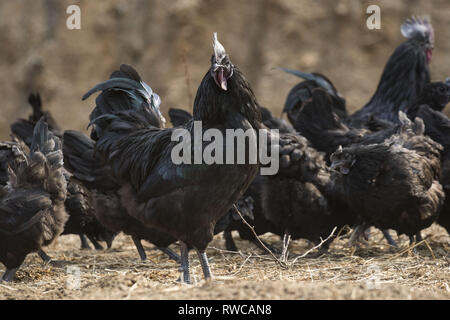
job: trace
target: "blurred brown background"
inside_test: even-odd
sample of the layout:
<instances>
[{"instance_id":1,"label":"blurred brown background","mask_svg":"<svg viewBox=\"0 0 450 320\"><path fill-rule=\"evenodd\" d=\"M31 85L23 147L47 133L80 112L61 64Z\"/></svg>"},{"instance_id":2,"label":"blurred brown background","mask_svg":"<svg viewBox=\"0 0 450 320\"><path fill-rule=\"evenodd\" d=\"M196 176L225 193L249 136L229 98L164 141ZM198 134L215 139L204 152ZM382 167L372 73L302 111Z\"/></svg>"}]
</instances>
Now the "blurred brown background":
<instances>
[{"instance_id":1,"label":"blurred brown background","mask_svg":"<svg viewBox=\"0 0 450 320\"><path fill-rule=\"evenodd\" d=\"M39 91L43 99L44 107L52 112L62 128L85 130L94 101L81 102L80 97L96 83L107 79L112 71L122 62L135 66L143 78L162 98L162 111L166 115L169 107L181 107L191 110L197 86L208 69L211 53L212 32L217 31L232 60L248 77L261 104L268 107L279 115L288 91L299 79L277 70L278 65L310 72L317 71L327 74L347 99L350 110L361 107L374 91L386 60L403 39L398 28L404 19L413 14L426 14L430 16L435 29L436 44L431 67L433 79L440 80L450 75L447 62L450 58L450 2L446 0L421 1L295 0L130 0L92 1L29 0L13 1L0 0L0 91L2 112L0 138L8 138L10 124L16 117L26 117L30 111L26 102L28 92ZM381 30L368 30L366 26L366 7L372 3L381 6ZM81 6L81 30L67 30L66 25L66 9L71 3Z\"/></svg>"}]
</instances>

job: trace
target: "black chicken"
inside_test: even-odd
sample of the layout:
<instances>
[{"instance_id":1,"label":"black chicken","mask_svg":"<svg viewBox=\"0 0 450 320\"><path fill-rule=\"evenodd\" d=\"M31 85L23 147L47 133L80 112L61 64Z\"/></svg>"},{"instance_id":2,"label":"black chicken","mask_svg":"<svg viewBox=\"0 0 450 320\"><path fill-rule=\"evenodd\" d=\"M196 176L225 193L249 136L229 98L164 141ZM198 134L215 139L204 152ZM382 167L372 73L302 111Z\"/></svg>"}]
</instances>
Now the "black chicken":
<instances>
[{"instance_id":1,"label":"black chicken","mask_svg":"<svg viewBox=\"0 0 450 320\"><path fill-rule=\"evenodd\" d=\"M345 99L337 90L331 81L323 75L319 73L311 73L311 74L295 70L280 68L284 71L299 77L305 80L293 87L288 94L284 107L283 112L287 114L289 121L293 124L295 123L297 115L302 109L305 103L312 99L312 93L315 88L323 88L328 94L334 97L333 110L341 119L345 119L348 115L346 108L346 103Z\"/></svg>"},{"instance_id":2,"label":"black chicken","mask_svg":"<svg viewBox=\"0 0 450 320\"><path fill-rule=\"evenodd\" d=\"M431 137L435 141L441 144L444 149L441 153L441 177L440 181L444 189L446 196L442 210L437 221L436 222L445 228L450 235L450 120L446 115L436 110L439 109L426 104L420 104L409 110L408 115L410 118L419 117L425 122L425 134ZM449 93L442 92L442 98L437 100L441 101L441 107L445 107L445 101L447 98L447 104L450 99Z\"/></svg>"},{"instance_id":3,"label":"black chicken","mask_svg":"<svg viewBox=\"0 0 450 320\"><path fill-rule=\"evenodd\" d=\"M87 196L89 203L88 208L101 224L116 233L122 232L131 236L140 256L141 260L146 260L146 254L140 240L145 240L156 245L159 249L167 254L174 260L179 260L179 256L177 255L167 247L176 241L176 239L165 233L160 232L154 228L149 228L145 226L135 218L127 214L127 210L121 205L119 191L120 187L111 176L109 168L103 165L101 160L94 150L95 142L81 132L69 130L64 132L64 155L66 166L76 179L82 183L81 189Z\"/></svg>"},{"instance_id":4,"label":"black chicken","mask_svg":"<svg viewBox=\"0 0 450 320\"><path fill-rule=\"evenodd\" d=\"M65 174L68 182L66 204L66 210L69 215L69 219L66 224L63 235L70 234L79 235L82 249L89 249L88 238L97 250L103 250L103 246L97 241L105 241L109 249L116 234L116 233L109 230L100 224L93 214L93 210L91 197L85 188L81 185L81 181L70 177L70 174ZM42 111L42 103L39 93L29 95L28 100L29 104L32 108L33 112L27 119L19 119L11 125L12 133L23 141L29 146L31 146L34 124L43 116L53 134L62 139L63 135L56 122L49 111Z\"/></svg>"},{"instance_id":5,"label":"black chicken","mask_svg":"<svg viewBox=\"0 0 450 320\"><path fill-rule=\"evenodd\" d=\"M398 111L403 111L415 101L423 89L426 84L430 82L429 65L431 60L434 43L434 32L431 23L426 19L412 17L404 22L401 27L401 33L407 40L400 45L396 49L389 59L385 67L376 91L372 98L364 107L347 118L346 123L353 127L363 127L369 118L372 117L397 123L398 121Z\"/></svg>"},{"instance_id":6,"label":"black chicken","mask_svg":"<svg viewBox=\"0 0 450 320\"><path fill-rule=\"evenodd\" d=\"M96 100L96 106L91 115L91 122L94 126L93 137L97 139L96 150L104 156L111 169L112 175L122 183L121 201L127 212L149 227L153 227L172 236L181 242L181 264L184 282L190 282L188 252L191 247L197 250L205 278L209 279L211 275L205 251L206 247L213 237L213 230L217 222L243 194L258 171L258 164L247 163L243 164L175 164L171 157L172 150L178 143L170 139L175 129L162 129L151 124L159 112L155 104L155 98L149 87L145 85L135 70L123 64L119 70L113 73L111 79L94 87L82 98L85 99L95 92L102 91ZM211 61L211 66L199 86L194 103L194 120L202 122L202 134L208 129L218 129L224 136L226 129L258 129L261 125L261 116L257 106L256 99L245 77L231 62L223 47L214 33L213 47L214 51ZM194 133L194 124L191 120L188 124L179 128L193 139ZM233 155L237 154L233 145ZM225 156L229 148L225 148ZM203 146L210 144L202 142Z\"/></svg>"},{"instance_id":7,"label":"black chicken","mask_svg":"<svg viewBox=\"0 0 450 320\"><path fill-rule=\"evenodd\" d=\"M14 162L20 161L24 161L25 157L24 153L28 152L28 147L21 140L14 136L13 137L13 141L0 141L0 187L4 186L8 183L9 179L9 175L8 170L11 165L18 165Z\"/></svg>"},{"instance_id":8,"label":"black chicken","mask_svg":"<svg viewBox=\"0 0 450 320\"><path fill-rule=\"evenodd\" d=\"M0 259L7 269L2 278L3 281L12 281L16 272L24 260L27 254L37 251L43 259L49 259L41 248L50 244L63 231L64 225L68 218L64 206L67 185L63 170L63 156L59 139L49 131L46 123L41 119L35 127L29 155L22 151L23 161L16 161L10 166L8 184L1 190L0 217Z\"/></svg>"},{"instance_id":9,"label":"black chicken","mask_svg":"<svg viewBox=\"0 0 450 320\"><path fill-rule=\"evenodd\" d=\"M359 214L360 223L367 226L373 225L381 229L394 229L400 234L408 234L412 242L417 233L416 241L420 239L420 230L429 226L436 220L441 209L445 198L439 179L440 171L440 153L442 147L431 139L423 135L424 127L422 120L417 118L413 125L405 115L401 113L399 119L403 122L397 133L381 144L355 145L345 148L339 148L331 157L331 167L336 170L332 177L336 194L343 199L354 212Z\"/></svg>"}]
</instances>

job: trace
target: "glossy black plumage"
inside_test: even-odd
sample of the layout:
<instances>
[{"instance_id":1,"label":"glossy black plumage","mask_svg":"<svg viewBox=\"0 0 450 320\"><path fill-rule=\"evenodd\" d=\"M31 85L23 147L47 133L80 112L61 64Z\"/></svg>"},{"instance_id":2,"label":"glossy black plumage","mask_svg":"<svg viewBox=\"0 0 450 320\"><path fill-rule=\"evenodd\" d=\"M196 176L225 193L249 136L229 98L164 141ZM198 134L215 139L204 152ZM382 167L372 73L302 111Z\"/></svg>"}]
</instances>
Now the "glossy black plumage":
<instances>
[{"instance_id":1,"label":"glossy black plumage","mask_svg":"<svg viewBox=\"0 0 450 320\"><path fill-rule=\"evenodd\" d=\"M370 100L364 107L347 118L346 123L353 127L364 127L367 120L371 117L398 123L398 112L403 111L415 101L423 89L426 84L430 82L429 64L431 57L431 53L434 43L434 33L431 25L426 19L415 18L407 20L400 29L407 40L397 47L389 59L385 66L376 91Z\"/></svg>"},{"instance_id":2,"label":"glossy black plumage","mask_svg":"<svg viewBox=\"0 0 450 320\"><path fill-rule=\"evenodd\" d=\"M69 130L64 132L64 154L66 166L73 174L82 185L77 187L87 196L89 206L88 210L98 221L112 233L124 232L126 234L131 236L136 243L145 240L157 246L163 248L168 246L176 241L174 238L153 228L146 227L135 218L128 214L121 201L120 186L112 177L108 167L103 165L101 160L94 150L95 142L81 132ZM146 258L142 254L141 258Z\"/></svg>"},{"instance_id":3,"label":"glossy black plumage","mask_svg":"<svg viewBox=\"0 0 450 320\"><path fill-rule=\"evenodd\" d=\"M91 115L91 121L94 125L93 134L97 139L96 150L105 157L106 162L110 165L112 174L122 185L122 202L126 202L127 212L145 225L167 233L185 244L198 250L206 277L210 276L204 252L208 243L212 240L214 227L216 223L242 195L254 177L258 168L258 164L226 165L214 164L210 165L174 164L170 155L172 149L177 143L170 140L174 129L163 129L156 127L152 121L156 115L154 96L149 92L137 91L142 81L132 67L121 65L121 72L134 80L135 84L131 89L123 88L115 73L96 100L96 107ZM250 86L241 72L233 66L226 81L227 90L223 90L223 78L221 78L222 88L218 86L212 74L212 69L207 72L198 89L194 104L194 119L202 121L203 129L215 128L224 133L226 129L256 129L260 127L261 116L257 108L256 100ZM193 133L193 122L183 126L191 137ZM221 53L221 59L218 63L224 59L215 39L215 54ZM182 260L186 262L186 256L183 250ZM115 105L117 100L121 106Z\"/></svg>"},{"instance_id":4,"label":"glossy black plumage","mask_svg":"<svg viewBox=\"0 0 450 320\"><path fill-rule=\"evenodd\" d=\"M67 185L63 170L63 158L60 140L49 131L46 123L41 119L35 126L30 153L26 155L26 159L15 163L10 166L8 184L3 188L0 206L0 261L8 267L3 277L4 281L11 281L16 271L29 253L38 251L44 246L49 245L55 238L61 234L68 217L64 207L64 202L66 198Z\"/></svg>"}]
</instances>

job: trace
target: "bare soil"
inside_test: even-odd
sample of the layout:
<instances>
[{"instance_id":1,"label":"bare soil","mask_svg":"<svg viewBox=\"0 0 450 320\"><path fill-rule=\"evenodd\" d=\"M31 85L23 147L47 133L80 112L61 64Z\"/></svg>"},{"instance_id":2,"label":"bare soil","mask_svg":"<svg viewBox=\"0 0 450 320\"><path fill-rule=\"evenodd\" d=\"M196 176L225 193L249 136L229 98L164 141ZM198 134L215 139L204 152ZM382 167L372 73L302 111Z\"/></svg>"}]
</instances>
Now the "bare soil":
<instances>
[{"instance_id":1,"label":"bare soil","mask_svg":"<svg viewBox=\"0 0 450 320\"><path fill-rule=\"evenodd\" d=\"M180 275L177 264L147 244L148 261L140 261L131 239L123 234L118 237L109 251L80 250L78 236L63 236L47 250L53 259L65 261L58 266L45 265L36 254L30 254L17 274L16 281L0 285L0 299L450 299L450 236L440 227L434 225L423 232L427 243L417 247L417 253L409 250L407 236L399 237L399 250L388 246L381 233L373 227L368 244L361 244L352 248L347 246L348 239L335 240L328 253L320 254L315 249L288 268L281 267L273 258L251 244L234 235L241 252L235 253L225 251L223 238L218 234L207 250L214 276L214 281L205 282L195 255L191 254L193 285L180 284L176 281ZM291 241L289 262L313 246L305 241ZM278 246L282 243L278 237L268 234L262 238ZM76 268L80 270L79 287L73 282ZM173 249L178 251L178 245L172 245Z\"/></svg>"}]
</instances>

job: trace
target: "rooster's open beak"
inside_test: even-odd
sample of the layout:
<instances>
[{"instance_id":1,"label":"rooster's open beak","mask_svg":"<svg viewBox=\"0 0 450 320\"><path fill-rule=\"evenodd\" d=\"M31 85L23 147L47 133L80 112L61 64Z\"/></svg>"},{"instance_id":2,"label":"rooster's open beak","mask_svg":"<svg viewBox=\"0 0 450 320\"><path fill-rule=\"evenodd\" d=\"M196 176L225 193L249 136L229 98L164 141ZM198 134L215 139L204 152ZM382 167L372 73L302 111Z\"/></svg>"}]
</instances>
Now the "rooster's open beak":
<instances>
[{"instance_id":1,"label":"rooster's open beak","mask_svg":"<svg viewBox=\"0 0 450 320\"><path fill-rule=\"evenodd\" d=\"M214 78L216 83L222 90L227 91L227 80L225 76L224 77L224 72L223 68L218 68L216 72L215 71L215 76Z\"/></svg>"}]
</instances>

